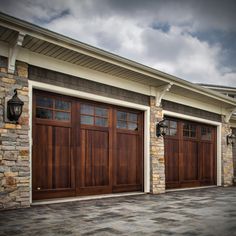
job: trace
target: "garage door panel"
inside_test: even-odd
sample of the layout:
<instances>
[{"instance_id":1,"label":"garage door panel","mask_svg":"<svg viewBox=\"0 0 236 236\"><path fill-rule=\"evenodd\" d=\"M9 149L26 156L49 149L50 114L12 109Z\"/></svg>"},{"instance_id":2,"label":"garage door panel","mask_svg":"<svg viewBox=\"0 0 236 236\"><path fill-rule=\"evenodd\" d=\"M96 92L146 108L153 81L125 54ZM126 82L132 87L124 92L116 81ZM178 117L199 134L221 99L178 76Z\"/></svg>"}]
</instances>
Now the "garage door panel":
<instances>
[{"instance_id":1,"label":"garage door panel","mask_svg":"<svg viewBox=\"0 0 236 236\"><path fill-rule=\"evenodd\" d=\"M166 181L169 182L178 182L179 180L179 171L175 171L179 169L179 141L174 139L166 140L165 138L165 160L166 166L165 164L166 177Z\"/></svg>"},{"instance_id":2,"label":"garage door panel","mask_svg":"<svg viewBox=\"0 0 236 236\"><path fill-rule=\"evenodd\" d=\"M54 188L70 188L71 186L71 154L70 156L71 148L71 135L70 128L59 127L55 127L54 130L53 134L54 144L54 163L53 167L54 171L54 175L53 178Z\"/></svg>"},{"instance_id":3,"label":"garage door panel","mask_svg":"<svg viewBox=\"0 0 236 236\"><path fill-rule=\"evenodd\" d=\"M73 188L72 174L71 165L71 144L70 146L71 135L70 128L66 127L58 127L42 125L39 124L34 127L35 133L34 137L33 154L33 199L40 199L42 195L42 197L50 197L51 193L54 191L58 192Z\"/></svg>"},{"instance_id":4,"label":"garage door panel","mask_svg":"<svg viewBox=\"0 0 236 236\"><path fill-rule=\"evenodd\" d=\"M137 135L117 133L117 145L116 168L116 183L117 185L126 184L135 184L140 181L137 179L138 171L137 167L138 155L138 148Z\"/></svg>"},{"instance_id":5,"label":"garage door panel","mask_svg":"<svg viewBox=\"0 0 236 236\"><path fill-rule=\"evenodd\" d=\"M108 132L104 131L92 130L82 130L82 136L81 134L82 142L82 157L81 155L82 161L81 167L82 179L82 183L81 187L85 187L104 186L109 185L109 136Z\"/></svg>"},{"instance_id":6,"label":"garage door panel","mask_svg":"<svg viewBox=\"0 0 236 236\"><path fill-rule=\"evenodd\" d=\"M183 170L182 181L186 181L197 180L198 178L198 144L196 141L192 141L186 140L184 142L183 154L183 158L182 162Z\"/></svg>"},{"instance_id":7,"label":"garage door panel","mask_svg":"<svg viewBox=\"0 0 236 236\"><path fill-rule=\"evenodd\" d=\"M53 189L52 174L53 176L52 169L52 155L53 151L52 150L52 146L42 145L44 146L34 145L33 156L34 156L33 161L33 175L32 179L33 181L33 190Z\"/></svg>"},{"instance_id":8,"label":"garage door panel","mask_svg":"<svg viewBox=\"0 0 236 236\"><path fill-rule=\"evenodd\" d=\"M204 142L200 144L200 148L201 152L200 151L201 157L201 170L202 168L201 175L201 180L203 181L212 180L214 176L214 168L213 149L213 144L211 143Z\"/></svg>"}]
</instances>

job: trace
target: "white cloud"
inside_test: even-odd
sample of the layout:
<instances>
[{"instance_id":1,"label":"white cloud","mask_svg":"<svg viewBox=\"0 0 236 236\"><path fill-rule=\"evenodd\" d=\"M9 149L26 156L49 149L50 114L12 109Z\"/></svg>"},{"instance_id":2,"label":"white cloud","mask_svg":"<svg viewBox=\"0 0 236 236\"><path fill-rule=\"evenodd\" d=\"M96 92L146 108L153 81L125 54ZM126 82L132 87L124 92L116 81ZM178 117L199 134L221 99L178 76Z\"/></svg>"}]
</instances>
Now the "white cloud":
<instances>
[{"instance_id":1,"label":"white cloud","mask_svg":"<svg viewBox=\"0 0 236 236\"><path fill-rule=\"evenodd\" d=\"M220 1L208 1L208 3L202 1L198 4L194 1L180 1L184 3L182 4L178 1L147 1L145 5L142 1L100 1L100 4L92 0L82 1L68 0L70 1L57 1L56 5L54 1L38 0L33 2L26 0L19 1L14 6L6 3L2 5L8 12L20 17L40 23L42 26L84 42L104 49L163 71L193 82L198 82L236 86L236 73L233 72L233 68L225 67L221 64L221 58L227 56L227 54L221 44L211 44L200 40L191 34L201 30L205 31L215 29L227 31L235 31L235 27L231 20L235 19L234 9L236 4L232 4L232 1L227 1L231 4L224 4ZM169 26L169 30L154 29L150 26L154 23L163 23ZM68 14L60 15L64 10L68 10Z\"/></svg>"}]
</instances>

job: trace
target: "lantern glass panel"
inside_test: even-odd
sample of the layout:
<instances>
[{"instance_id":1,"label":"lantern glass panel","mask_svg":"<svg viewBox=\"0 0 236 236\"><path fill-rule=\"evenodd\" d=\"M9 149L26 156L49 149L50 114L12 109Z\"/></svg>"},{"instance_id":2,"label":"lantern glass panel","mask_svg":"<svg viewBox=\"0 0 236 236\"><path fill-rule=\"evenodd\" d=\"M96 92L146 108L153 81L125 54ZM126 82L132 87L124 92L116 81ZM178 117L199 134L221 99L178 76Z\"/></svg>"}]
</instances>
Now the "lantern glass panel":
<instances>
[{"instance_id":1,"label":"lantern glass panel","mask_svg":"<svg viewBox=\"0 0 236 236\"><path fill-rule=\"evenodd\" d=\"M22 106L16 105L14 106L13 107L13 111L16 116L19 116L20 115L22 110Z\"/></svg>"}]
</instances>

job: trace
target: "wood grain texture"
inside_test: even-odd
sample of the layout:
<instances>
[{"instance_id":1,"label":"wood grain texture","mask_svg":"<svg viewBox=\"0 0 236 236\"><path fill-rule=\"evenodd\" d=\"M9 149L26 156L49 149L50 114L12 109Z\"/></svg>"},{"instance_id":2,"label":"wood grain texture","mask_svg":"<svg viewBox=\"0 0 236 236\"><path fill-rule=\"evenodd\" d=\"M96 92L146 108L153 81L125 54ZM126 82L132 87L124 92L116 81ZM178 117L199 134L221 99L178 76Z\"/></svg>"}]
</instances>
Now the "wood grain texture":
<instances>
[{"instance_id":1,"label":"wood grain texture","mask_svg":"<svg viewBox=\"0 0 236 236\"><path fill-rule=\"evenodd\" d=\"M143 112L130 109L124 109L119 107L88 101L36 90L33 97L33 156L32 160L33 170L33 200L40 199L84 195L129 191L141 191L143 188ZM54 117L48 118L36 118L36 97L43 99L49 97L57 101L59 100L69 102L71 107L69 120L55 120ZM80 110L81 104L85 103L100 107L104 107L108 109L108 125L105 126L93 124L81 124L80 120L81 118ZM138 130L118 129L116 122L116 112L121 109L138 115ZM53 106L52 111L56 110Z\"/></svg>"},{"instance_id":2,"label":"wood grain texture","mask_svg":"<svg viewBox=\"0 0 236 236\"><path fill-rule=\"evenodd\" d=\"M166 185L167 188L178 188L199 186L212 185L216 184L216 127L208 125L203 125L199 123L190 122L179 119L168 118L166 119L174 120L178 123L177 126L177 134L172 136L170 135L165 136L164 140L165 146L165 163ZM183 135L183 130L184 124L188 123L192 125L196 126L196 136L192 137L188 137ZM210 128L211 132L211 136L208 141L202 134L202 127ZM189 135L192 133L190 131Z\"/></svg>"}]
</instances>

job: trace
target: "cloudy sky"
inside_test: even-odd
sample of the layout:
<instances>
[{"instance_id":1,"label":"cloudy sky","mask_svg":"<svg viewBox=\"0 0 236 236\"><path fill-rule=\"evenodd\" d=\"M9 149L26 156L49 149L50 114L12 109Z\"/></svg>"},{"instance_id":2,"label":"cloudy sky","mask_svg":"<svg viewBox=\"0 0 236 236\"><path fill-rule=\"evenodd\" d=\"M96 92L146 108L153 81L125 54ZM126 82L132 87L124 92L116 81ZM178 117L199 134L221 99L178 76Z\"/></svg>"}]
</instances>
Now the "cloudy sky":
<instances>
[{"instance_id":1,"label":"cloudy sky","mask_svg":"<svg viewBox=\"0 0 236 236\"><path fill-rule=\"evenodd\" d=\"M81 41L117 54L179 77L192 82L236 86L236 0L33 0L0 0L1 8L3 12L25 20Z\"/></svg>"}]
</instances>

